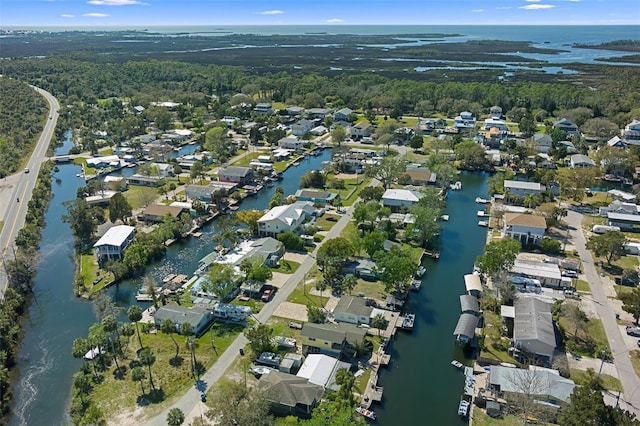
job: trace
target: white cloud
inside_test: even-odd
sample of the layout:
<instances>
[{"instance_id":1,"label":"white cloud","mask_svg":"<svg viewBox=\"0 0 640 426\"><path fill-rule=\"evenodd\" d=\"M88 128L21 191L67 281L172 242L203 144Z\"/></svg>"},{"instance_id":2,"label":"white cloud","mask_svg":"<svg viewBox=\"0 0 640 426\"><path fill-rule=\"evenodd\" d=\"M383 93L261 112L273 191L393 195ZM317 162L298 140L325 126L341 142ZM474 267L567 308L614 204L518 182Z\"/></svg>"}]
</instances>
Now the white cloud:
<instances>
[{"instance_id":1,"label":"white cloud","mask_svg":"<svg viewBox=\"0 0 640 426\"><path fill-rule=\"evenodd\" d=\"M476 13L480 13L484 12L484 9L473 9L472 12Z\"/></svg>"},{"instance_id":2,"label":"white cloud","mask_svg":"<svg viewBox=\"0 0 640 426\"><path fill-rule=\"evenodd\" d=\"M341 23L345 21L342 19L336 18L332 18L334 19L329 19L324 22L329 23Z\"/></svg>"},{"instance_id":3,"label":"white cloud","mask_svg":"<svg viewBox=\"0 0 640 426\"><path fill-rule=\"evenodd\" d=\"M281 10L269 10L265 11L259 12L259 14L264 15L277 15L282 14L285 12Z\"/></svg>"},{"instance_id":4,"label":"white cloud","mask_svg":"<svg viewBox=\"0 0 640 426\"><path fill-rule=\"evenodd\" d=\"M508 10L513 8L510 6L505 6L503 7L496 7L497 10Z\"/></svg>"},{"instance_id":5,"label":"white cloud","mask_svg":"<svg viewBox=\"0 0 640 426\"><path fill-rule=\"evenodd\" d=\"M109 6L115 6L136 5L145 5L149 4L136 0L90 0L86 3L94 5Z\"/></svg>"},{"instance_id":6,"label":"white cloud","mask_svg":"<svg viewBox=\"0 0 640 426\"><path fill-rule=\"evenodd\" d=\"M81 16L95 18L98 18L108 17L111 15L104 13L86 13Z\"/></svg>"},{"instance_id":7,"label":"white cloud","mask_svg":"<svg viewBox=\"0 0 640 426\"><path fill-rule=\"evenodd\" d=\"M60 17L63 18L75 18L75 15L71 14L61 14Z\"/></svg>"},{"instance_id":8,"label":"white cloud","mask_svg":"<svg viewBox=\"0 0 640 426\"><path fill-rule=\"evenodd\" d=\"M529 4L531 5L522 6L518 7L521 9L532 10L537 10L550 9L556 7L555 5L543 4Z\"/></svg>"}]
</instances>

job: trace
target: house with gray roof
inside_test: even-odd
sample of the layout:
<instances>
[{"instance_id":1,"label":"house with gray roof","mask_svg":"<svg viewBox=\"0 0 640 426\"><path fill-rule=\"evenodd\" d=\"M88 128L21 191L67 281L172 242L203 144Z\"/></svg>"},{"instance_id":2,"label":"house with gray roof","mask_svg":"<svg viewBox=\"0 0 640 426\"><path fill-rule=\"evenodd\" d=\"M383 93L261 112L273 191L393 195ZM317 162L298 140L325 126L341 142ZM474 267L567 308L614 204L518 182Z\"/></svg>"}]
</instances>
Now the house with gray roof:
<instances>
[{"instance_id":1,"label":"house with gray roof","mask_svg":"<svg viewBox=\"0 0 640 426\"><path fill-rule=\"evenodd\" d=\"M331 110L327 108L311 108L306 110L306 114L308 118L313 119L323 119L332 112L331 111Z\"/></svg>"},{"instance_id":2,"label":"house with gray roof","mask_svg":"<svg viewBox=\"0 0 640 426\"><path fill-rule=\"evenodd\" d=\"M545 186L537 182L520 181L512 180L504 180L504 186L505 192L507 192L511 195L523 197L530 194L532 195L536 195L540 194L546 190Z\"/></svg>"},{"instance_id":3,"label":"house with gray roof","mask_svg":"<svg viewBox=\"0 0 640 426\"><path fill-rule=\"evenodd\" d=\"M210 311L203 309L193 307L189 308L177 305L166 305L157 309L153 316L155 326L159 329L163 321L170 320L176 325L176 332L180 332L181 327L183 323L187 323L192 326L194 335L198 336L203 333L213 317Z\"/></svg>"},{"instance_id":4,"label":"house with gray roof","mask_svg":"<svg viewBox=\"0 0 640 426\"><path fill-rule=\"evenodd\" d=\"M364 324L368 325L370 323L370 319L373 309L371 306L367 306L365 299L361 297L357 297L349 295L343 295L340 299L334 309L333 314L335 321L353 324L357 325Z\"/></svg>"},{"instance_id":5,"label":"house with gray roof","mask_svg":"<svg viewBox=\"0 0 640 426\"><path fill-rule=\"evenodd\" d=\"M314 122L306 119L303 119L291 125L291 131L293 135L298 137L302 136L311 131L314 126Z\"/></svg>"},{"instance_id":6,"label":"house with gray roof","mask_svg":"<svg viewBox=\"0 0 640 426\"><path fill-rule=\"evenodd\" d=\"M388 207L394 212L395 212L404 208L409 208L418 202L422 198L426 195L422 192L404 189L387 189L382 197L383 206Z\"/></svg>"},{"instance_id":7,"label":"house with gray roof","mask_svg":"<svg viewBox=\"0 0 640 426\"><path fill-rule=\"evenodd\" d=\"M566 133L567 138L571 138L574 134L578 134L579 132L577 125L569 120L565 118L560 118L554 123L552 127L563 131Z\"/></svg>"},{"instance_id":8,"label":"house with gray roof","mask_svg":"<svg viewBox=\"0 0 640 426\"><path fill-rule=\"evenodd\" d=\"M368 137L372 134L374 129L372 124L366 121L361 121L363 122L358 123L350 128L351 137L355 140L358 140L364 137Z\"/></svg>"},{"instance_id":9,"label":"house with gray roof","mask_svg":"<svg viewBox=\"0 0 640 426\"><path fill-rule=\"evenodd\" d=\"M335 112L333 116L335 122L336 121L348 121L350 115L353 114L353 110L349 108L345 107Z\"/></svg>"},{"instance_id":10,"label":"house with gray roof","mask_svg":"<svg viewBox=\"0 0 640 426\"><path fill-rule=\"evenodd\" d=\"M355 354L355 344L364 340L367 334L366 330L350 324L341 323L335 324L328 323L324 324L305 323L301 331L302 350L303 354L314 353L323 353L338 358L345 356L348 358L353 358Z\"/></svg>"},{"instance_id":11,"label":"house with gray roof","mask_svg":"<svg viewBox=\"0 0 640 426\"><path fill-rule=\"evenodd\" d=\"M309 417L314 407L318 405L324 393L324 388L319 385L311 383L305 378L277 371L274 371L267 374L262 375L258 382L257 387L259 390L263 391L271 405L270 409L274 414L281 415L294 415L302 417Z\"/></svg>"},{"instance_id":12,"label":"house with gray roof","mask_svg":"<svg viewBox=\"0 0 640 426\"><path fill-rule=\"evenodd\" d=\"M533 143L538 153L546 153L553 147L553 142L551 136L547 134L534 134L532 138Z\"/></svg>"},{"instance_id":13,"label":"house with gray roof","mask_svg":"<svg viewBox=\"0 0 640 426\"><path fill-rule=\"evenodd\" d=\"M568 402L576 384L571 380L560 376L559 371L530 365L529 369L525 369L506 367L499 365L492 365L489 372L488 387L508 397L508 394L521 394L525 391L536 399L557 405L561 402Z\"/></svg>"},{"instance_id":14,"label":"house with gray roof","mask_svg":"<svg viewBox=\"0 0 640 426\"><path fill-rule=\"evenodd\" d=\"M549 365L551 364L556 346L556 340L550 304L533 297L521 297L515 300L514 305L515 314L513 335L514 347L521 352L526 357L534 357Z\"/></svg>"},{"instance_id":15,"label":"house with gray roof","mask_svg":"<svg viewBox=\"0 0 640 426\"><path fill-rule=\"evenodd\" d=\"M218 175L218 180L226 182L233 182L237 183L241 186L245 185L253 181L254 177L253 170L251 167L228 167L223 169L219 170Z\"/></svg>"},{"instance_id":16,"label":"house with gray roof","mask_svg":"<svg viewBox=\"0 0 640 426\"><path fill-rule=\"evenodd\" d=\"M596 166L596 163L590 158L586 155L582 154L573 154L570 158L570 167L572 168L585 167L592 167Z\"/></svg>"},{"instance_id":17,"label":"house with gray roof","mask_svg":"<svg viewBox=\"0 0 640 426\"><path fill-rule=\"evenodd\" d=\"M320 190L307 188L303 188L296 191L294 195L298 201L309 201L315 204L331 204L332 201L338 197L338 194Z\"/></svg>"}]
</instances>

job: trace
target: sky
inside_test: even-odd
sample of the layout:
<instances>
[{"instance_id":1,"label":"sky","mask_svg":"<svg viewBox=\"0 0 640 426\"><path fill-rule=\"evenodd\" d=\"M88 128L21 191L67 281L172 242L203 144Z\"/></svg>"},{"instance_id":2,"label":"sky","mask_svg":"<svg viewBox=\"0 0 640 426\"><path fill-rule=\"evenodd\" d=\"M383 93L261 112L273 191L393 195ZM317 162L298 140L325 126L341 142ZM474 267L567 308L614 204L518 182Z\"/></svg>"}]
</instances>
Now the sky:
<instances>
[{"instance_id":1,"label":"sky","mask_svg":"<svg viewBox=\"0 0 640 426\"><path fill-rule=\"evenodd\" d=\"M517 25L640 25L640 0L381 0L325 0L319 1L297 0L68 0L0 0L0 27L77 26L143 26L166 25L392 25L402 24L433 25L439 24Z\"/></svg>"}]
</instances>

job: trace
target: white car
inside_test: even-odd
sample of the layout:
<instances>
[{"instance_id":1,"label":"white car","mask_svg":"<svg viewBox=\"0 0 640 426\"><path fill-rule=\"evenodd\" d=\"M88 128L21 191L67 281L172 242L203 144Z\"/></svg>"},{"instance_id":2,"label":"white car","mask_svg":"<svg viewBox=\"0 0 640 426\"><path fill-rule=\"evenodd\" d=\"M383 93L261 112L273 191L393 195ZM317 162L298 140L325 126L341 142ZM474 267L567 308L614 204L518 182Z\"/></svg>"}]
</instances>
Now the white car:
<instances>
[{"instance_id":1,"label":"white car","mask_svg":"<svg viewBox=\"0 0 640 426\"><path fill-rule=\"evenodd\" d=\"M27 174L31 171L30 170L29 168L25 168L24 171L25 174Z\"/></svg>"}]
</instances>

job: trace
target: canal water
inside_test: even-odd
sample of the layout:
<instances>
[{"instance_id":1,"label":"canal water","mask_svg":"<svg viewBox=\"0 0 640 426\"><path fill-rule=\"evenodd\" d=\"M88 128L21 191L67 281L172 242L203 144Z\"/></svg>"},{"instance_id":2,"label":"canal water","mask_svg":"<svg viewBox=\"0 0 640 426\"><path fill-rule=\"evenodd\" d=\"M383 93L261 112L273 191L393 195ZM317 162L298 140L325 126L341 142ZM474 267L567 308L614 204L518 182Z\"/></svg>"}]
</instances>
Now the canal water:
<instances>
[{"instance_id":1,"label":"canal water","mask_svg":"<svg viewBox=\"0 0 640 426\"><path fill-rule=\"evenodd\" d=\"M454 342L453 332L460 313L459 295L465 292L463 275L472 272L475 259L482 251L486 238L487 228L478 226L477 210L481 210L485 206L474 203L476 197L487 197L487 174L461 173L462 190L449 192L445 214L449 214L449 221L444 223L440 238L440 259L436 261L430 259L426 261L427 272L423 278L420 293L410 295L406 311L416 313L416 324L412 334L400 332L390 344L391 363L388 368L381 370L379 384L384 387L383 405L373 407L378 416L378 425L451 425L463 423L457 415L457 407L463 391L464 376L449 363L455 358L466 363L463 352Z\"/></svg>"}]
</instances>

